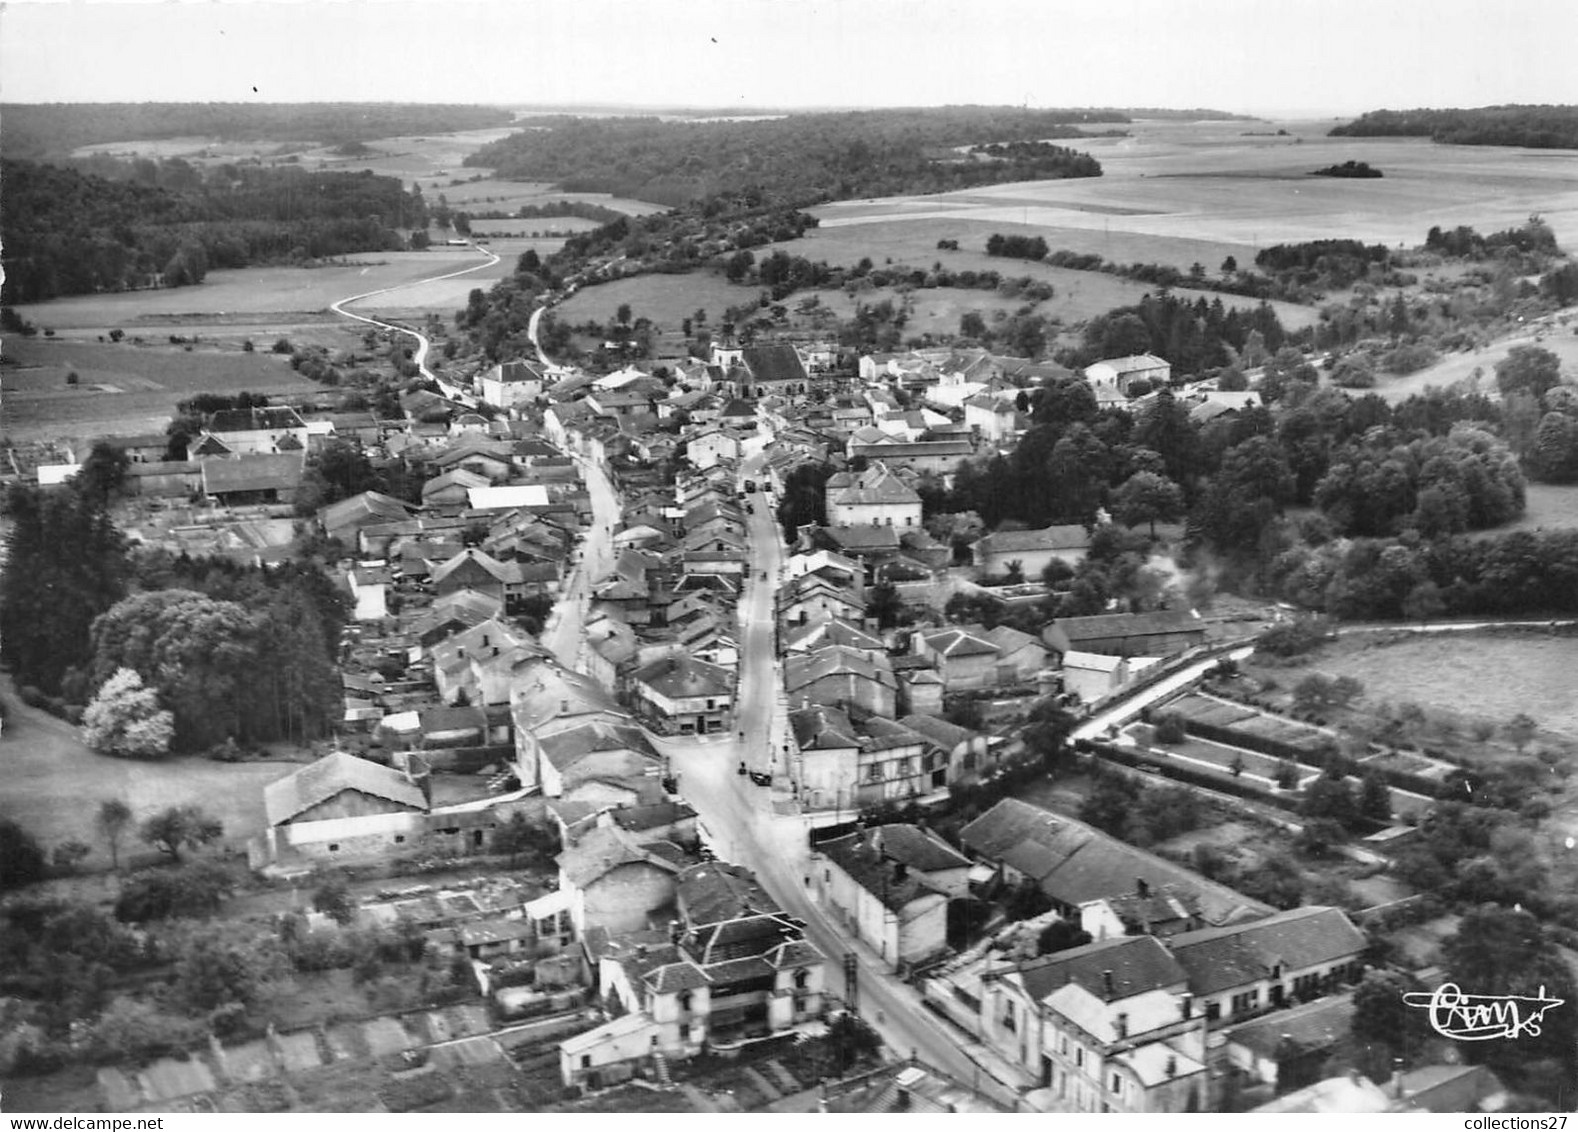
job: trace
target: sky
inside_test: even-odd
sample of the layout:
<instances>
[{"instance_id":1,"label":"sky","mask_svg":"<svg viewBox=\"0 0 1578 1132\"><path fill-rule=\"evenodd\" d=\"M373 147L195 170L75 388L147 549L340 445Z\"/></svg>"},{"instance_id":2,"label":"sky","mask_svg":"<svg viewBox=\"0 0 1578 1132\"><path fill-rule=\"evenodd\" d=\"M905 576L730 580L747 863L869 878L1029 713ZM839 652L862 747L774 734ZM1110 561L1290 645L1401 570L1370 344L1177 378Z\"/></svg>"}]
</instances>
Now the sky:
<instances>
[{"instance_id":1,"label":"sky","mask_svg":"<svg viewBox=\"0 0 1578 1132\"><path fill-rule=\"evenodd\" d=\"M1504 102L1578 102L1578 73L1571 52L1578 39L1578 0L834 0L10 0L0 8L0 101L406 101L585 106L589 104L737 108L978 104L1202 108L1268 115L1341 115L1382 107L1473 106Z\"/></svg>"}]
</instances>

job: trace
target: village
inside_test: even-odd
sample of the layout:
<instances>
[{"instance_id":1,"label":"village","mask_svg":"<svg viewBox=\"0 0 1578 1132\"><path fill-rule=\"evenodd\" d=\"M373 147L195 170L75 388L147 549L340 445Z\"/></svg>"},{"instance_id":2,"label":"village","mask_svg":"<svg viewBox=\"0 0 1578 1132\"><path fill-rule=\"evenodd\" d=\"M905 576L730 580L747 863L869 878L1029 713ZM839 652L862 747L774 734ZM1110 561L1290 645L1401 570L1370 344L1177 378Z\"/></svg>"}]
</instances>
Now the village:
<instances>
[{"instance_id":1,"label":"village","mask_svg":"<svg viewBox=\"0 0 1578 1132\"><path fill-rule=\"evenodd\" d=\"M341 878L385 877L304 916L312 936L404 927L461 971L449 1006L315 1026L97 1072L100 1104L117 1111L300 1105L750 1111L1489 1111L1507 1103L1506 1085L1401 1020L1386 1023L1415 1043L1405 1064L1354 1027L1360 985L1439 980L1436 954L1410 925L1455 923L1384 875L1389 853L1413 836L1453 765L1375 744L1351 769L1384 783L1363 837L1336 854L1358 883L1325 900L1205 875L1187 824L1138 846L1081 817L1080 797L1115 789L1209 815L1196 824L1254 828L1276 856L1312 825L1299 801L1327 775L1333 733L1246 697L1240 665L1286 610L1230 600L1053 618L1036 633L1013 627L1002 612L1035 608L1112 532L1146 537L1150 565L1167 570L1183 530L1169 522L944 532L923 517L923 492L947 488L960 461L1010 452L1032 424L1026 389L1082 381L1100 406L1175 396L1196 424L1228 421L1260 404L1257 394L1200 383L1171 390L1168 362L1151 354L1107 359L1079 372L965 348L845 357L831 344L716 340L709 354L600 373L519 358L400 397L400 417L276 404L211 412L178 460L166 435L97 438L122 450L136 539L175 553L227 553L266 562L302 533L291 517L314 458L333 445L400 461L420 482L420 505L368 490L318 509L311 523L352 612L339 649L344 716L317 758L263 788L267 827L244 846L256 883L305 893ZM322 1083L375 1063L382 1083L332 1098ZM69 484L88 448L37 473L41 485Z\"/></svg>"}]
</instances>

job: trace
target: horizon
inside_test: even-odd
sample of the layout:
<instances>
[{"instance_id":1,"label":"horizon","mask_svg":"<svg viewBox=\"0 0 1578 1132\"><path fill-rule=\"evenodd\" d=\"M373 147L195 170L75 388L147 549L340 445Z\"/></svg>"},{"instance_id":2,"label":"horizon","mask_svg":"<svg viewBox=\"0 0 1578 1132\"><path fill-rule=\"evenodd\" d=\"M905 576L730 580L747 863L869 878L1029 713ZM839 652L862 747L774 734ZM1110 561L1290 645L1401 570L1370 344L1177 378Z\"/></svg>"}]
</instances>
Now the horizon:
<instances>
[{"instance_id":1,"label":"horizon","mask_svg":"<svg viewBox=\"0 0 1578 1132\"><path fill-rule=\"evenodd\" d=\"M568 8L539 0L235 0L225 3L11 0L0 13L0 103L439 103L564 110L709 111L719 115L931 107L949 105L1203 109L1268 119L1348 118L1370 110L1578 103L1562 45L1578 41L1578 7L1567 0L1531 0L1508 12L1481 0L1398 0L1379 7L1364 0L1290 0L1269 13L1251 0L1114 0L1098 10L1067 0L653 0L584 0Z\"/></svg>"}]
</instances>

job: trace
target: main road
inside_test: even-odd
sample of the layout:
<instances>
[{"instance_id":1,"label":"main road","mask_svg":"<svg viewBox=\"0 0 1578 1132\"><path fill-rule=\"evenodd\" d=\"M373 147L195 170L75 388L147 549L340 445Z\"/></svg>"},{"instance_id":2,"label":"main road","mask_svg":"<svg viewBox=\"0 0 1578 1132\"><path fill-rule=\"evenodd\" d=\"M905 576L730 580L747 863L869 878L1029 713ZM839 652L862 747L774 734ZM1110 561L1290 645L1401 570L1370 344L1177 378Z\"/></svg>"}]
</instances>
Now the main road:
<instances>
[{"instance_id":1,"label":"main road","mask_svg":"<svg viewBox=\"0 0 1578 1132\"><path fill-rule=\"evenodd\" d=\"M785 911L805 922L808 935L827 954L829 990L857 1003L859 1011L895 1053L920 1057L1003 1104L1013 1107L1019 1089L1033 1082L922 1006L918 992L889 973L873 951L855 942L819 905L810 889L811 867L807 824L785 789L787 719L774 637L774 599L784 553L768 495L747 494L752 506L748 568L740 605L740 657L735 735L713 741L657 736L653 740L668 758L681 794L697 812L719 858L748 867ZM773 787L757 786L737 769L742 760L752 769L773 772ZM853 953L858 973L853 996L844 979L844 956ZM740 475L762 482L762 456L745 461Z\"/></svg>"},{"instance_id":2,"label":"main road","mask_svg":"<svg viewBox=\"0 0 1578 1132\"><path fill-rule=\"evenodd\" d=\"M445 382L426 367L425 362L431 344L426 336L417 331L346 310L348 304L409 287L463 276L497 264L502 258L492 252L473 244L468 246L487 257L486 262L423 279L374 290L345 298L332 303L330 307L336 314L383 329L415 338L418 344L412 360L417 366L422 377L447 386Z\"/></svg>"}]
</instances>

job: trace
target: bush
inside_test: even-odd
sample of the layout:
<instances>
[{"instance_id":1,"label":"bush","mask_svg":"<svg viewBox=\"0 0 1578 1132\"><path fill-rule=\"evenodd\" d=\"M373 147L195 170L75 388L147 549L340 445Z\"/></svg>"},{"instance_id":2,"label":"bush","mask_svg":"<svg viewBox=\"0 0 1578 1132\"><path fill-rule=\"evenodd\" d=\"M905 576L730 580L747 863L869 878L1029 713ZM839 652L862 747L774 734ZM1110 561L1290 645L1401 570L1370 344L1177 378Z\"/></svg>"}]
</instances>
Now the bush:
<instances>
[{"instance_id":1,"label":"bush","mask_svg":"<svg viewBox=\"0 0 1578 1132\"><path fill-rule=\"evenodd\" d=\"M1154 738L1158 744L1171 746L1184 742L1187 736L1184 719L1178 713L1164 713L1158 717L1155 725Z\"/></svg>"},{"instance_id":2,"label":"bush","mask_svg":"<svg viewBox=\"0 0 1578 1132\"><path fill-rule=\"evenodd\" d=\"M294 353L294 347L287 338L281 337L275 341L270 352L277 354L288 355Z\"/></svg>"}]
</instances>

